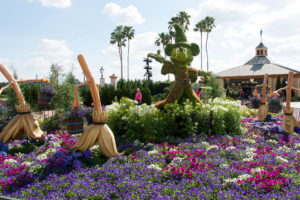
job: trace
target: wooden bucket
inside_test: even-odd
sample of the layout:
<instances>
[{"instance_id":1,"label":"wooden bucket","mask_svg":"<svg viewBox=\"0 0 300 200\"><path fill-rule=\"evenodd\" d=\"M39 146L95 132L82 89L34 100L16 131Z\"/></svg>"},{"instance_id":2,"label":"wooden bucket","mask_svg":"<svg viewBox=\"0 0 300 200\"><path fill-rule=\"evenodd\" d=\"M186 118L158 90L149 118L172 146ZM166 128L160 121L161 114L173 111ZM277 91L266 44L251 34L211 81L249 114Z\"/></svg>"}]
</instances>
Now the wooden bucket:
<instances>
[{"instance_id":1,"label":"wooden bucket","mask_svg":"<svg viewBox=\"0 0 300 200\"><path fill-rule=\"evenodd\" d=\"M269 107L268 112L277 113L281 112L282 108L283 107L279 105L275 105L269 104L268 107Z\"/></svg>"},{"instance_id":2,"label":"wooden bucket","mask_svg":"<svg viewBox=\"0 0 300 200\"><path fill-rule=\"evenodd\" d=\"M83 127L84 123L83 120L67 120L67 131L71 134L75 134L82 133L83 131Z\"/></svg>"},{"instance_id":3,"label":"wooden bucket","mask_svg":"<svg viewBox=\"0 0 300 200\"><path fill-rule=\"evenodd\" d=\"M50 106L52 97L47 95L41 94L42 95L38 96L38 104L41 106L39 107L45 108L49 106Z\"/></svg>"}]
</instances>

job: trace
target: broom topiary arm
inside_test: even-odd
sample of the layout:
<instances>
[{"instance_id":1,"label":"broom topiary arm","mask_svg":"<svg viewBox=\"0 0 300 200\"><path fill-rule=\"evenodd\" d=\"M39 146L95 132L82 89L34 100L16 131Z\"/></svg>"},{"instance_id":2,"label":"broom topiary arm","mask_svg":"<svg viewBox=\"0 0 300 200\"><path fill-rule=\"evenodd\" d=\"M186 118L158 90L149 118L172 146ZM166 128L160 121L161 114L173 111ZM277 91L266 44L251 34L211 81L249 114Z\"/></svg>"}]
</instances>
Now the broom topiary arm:
<instances>
[{"instance_id":1,"label":"broom topiary arm","mask_svg":"<svg viewBox=\"0 0 300 200\"><path fill-rule=\"evenodd\" d=\"M15 82L20 83L35 82L45 82L48 86L50 83L51 82L47 79L46 78L42 79L36 79L22 80L17 81Z\"/></svg>"},{"instance_id":2,"label":"broom topiary arm","mask_svg":"<svg viewBox=\"0 0 300 200\"><path fill-rule=\"evenodd\" d=\"M94 105L95 109L97 112L101 112L102 111L101 106L100 98L98 90L96 86L96 84L93 77L85 60L83 55L79 55L78 58L78 60L85 75L87 77L88 83L93 100Z\"/></svg>"},{"instance_id":3,"label":"broom topiary arm","mask_svg":"<svg viewBox=\"0 0 300 200\"><path fill-rule=\"evenodd\" d=\"M12 84L13 83L9 83L9 84L1 88L0 89L0 96L1 94L5 89L9 88Z\"/></svg>"},{"instance_id":4,"label":"broom topiary arm","mask_svg":"<svg viewBox=\"0 0 300 200\"><path fill-rule=\"evenodd\" d=\"M294 90L300 91L300 88L298 88L292 87L293 91Z\"/></svg>"},{"instance_id":5,"label":"broom topiary arm","mask_svg":"<svg viewBox=\"0 0 300 200\"><path fill-rule=\"evenodd\" d=\"M79 102L78 93L78 88L85 85L89 83L89 80L86 81L86 82L79 84L75 85L74 88L75 97L73 102L72 107L71 109L74 110L77 108L79 108L81 104L83 103Z\"/></svg>"},{"instance_id":6,"label":"broom topiary arm","mask_svg":"<svg viewBox=\"0 0 300 200\"><path fill-rule=\"evenodd\" d=\"M278 89L279 90L273 91L273 94L275 94L273 95L280 96L278 92L279 92L283 90L287 89L287 85L286 87Z\"/></svg>"},{"instance_id":7,"label":"broom topiary arm","mask_svg":"<svg viewBox=\"0 0 300 200\"><path fill-rule=\"evenodd\" d=\"M18 100L18 101L20 105L26 105L25 100L19 86L17 82L12 76L1 63L0 66L0 70L2 73L10 83L11 83Z\"/></svg>"}]
</instances>

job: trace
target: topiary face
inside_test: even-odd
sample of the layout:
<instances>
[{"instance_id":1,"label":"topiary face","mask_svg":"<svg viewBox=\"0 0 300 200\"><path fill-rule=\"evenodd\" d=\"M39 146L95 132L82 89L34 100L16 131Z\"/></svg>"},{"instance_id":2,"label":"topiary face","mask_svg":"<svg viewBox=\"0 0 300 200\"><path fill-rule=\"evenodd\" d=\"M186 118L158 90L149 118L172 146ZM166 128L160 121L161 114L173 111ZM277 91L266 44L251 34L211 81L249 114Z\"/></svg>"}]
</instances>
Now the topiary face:
<instances>
[{"instance_id":1,"label":"topiary face","mask_svg":"<svg viewBox=\"0 0 300 200\"><path fill-rule=\"evenodd\" d=\"M180 65L178 66L183 66L187 65L192 62L193 58L193 56L191 52L190 48L185 47L181 46L177 47L174 47L172 50L170 58L171 59L173 63Z\"/></svg>"}]
</instances>

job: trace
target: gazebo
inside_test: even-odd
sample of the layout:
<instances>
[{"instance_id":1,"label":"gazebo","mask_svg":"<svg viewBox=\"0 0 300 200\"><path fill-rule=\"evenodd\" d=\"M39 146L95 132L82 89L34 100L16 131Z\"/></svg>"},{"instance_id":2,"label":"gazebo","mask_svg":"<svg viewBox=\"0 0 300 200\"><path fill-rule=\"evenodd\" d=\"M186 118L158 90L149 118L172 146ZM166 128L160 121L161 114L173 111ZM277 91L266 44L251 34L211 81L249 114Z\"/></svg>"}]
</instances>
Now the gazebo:
<instances>
[{"instance_id":1,"label":"gazebo","mask_svg":"<svg viewBox=\"0 0 300 200\"><path fill-rule=\"evenodd\" d=\"M221 86L224 88L230 86L234 87L239 86L245 90L252 91L252 90L256 84L261 84L263 81L264 74L268 73L268 83L272 88L274 90L276 86L276 80L279 75L281 82L285 78L287 78L288 73L291 71L295 73L293 82L293 86L299 88L300 86L300 71L289 68L278 64L272 61L268 56L268 48L261 42L255 49L255 56L243 65L236 67L217 73L216 72L216 76L220 78L221 82ZM296 97L300 97L300 92L295 92Z\"/></svg>"}]
</instances>

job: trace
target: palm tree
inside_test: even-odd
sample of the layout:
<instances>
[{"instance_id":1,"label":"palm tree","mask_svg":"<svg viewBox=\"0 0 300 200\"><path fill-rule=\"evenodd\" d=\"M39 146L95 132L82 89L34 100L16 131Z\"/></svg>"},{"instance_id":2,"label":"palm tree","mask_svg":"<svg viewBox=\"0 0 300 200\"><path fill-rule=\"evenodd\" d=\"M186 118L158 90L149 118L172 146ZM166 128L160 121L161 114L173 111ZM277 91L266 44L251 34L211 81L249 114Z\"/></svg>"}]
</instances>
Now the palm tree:
<instances>
[{"instance_id":1,"label":"palm tree","mask_svg":"<svg viewBox=\"0 0 300 200\"><path fill-rule=\"evenodd\" d=\"M113 44L117 44L120 58L121 66L121 79L123 79L123 63L122 50L122 46L126 46L125 44L126 38L125 40L125 35L124 30L122 25L118 26L117 26L111 34L111 38L110 43Z\"/></svg>"},{"instance_id":2,"label":"palm tree","mask_svg":"<svg viewBox=\"0 0 300 200\"><path fill-rule=\"evenodd\" d=\"M171 30L170 29L168 34L170 38L170 43L173 43L173 41L175 37L175 32Z\"/></svg>"},{"instance_id":3,"label":"palm tree","mask_svg":"<svg viewBox=\"0 0 300 200\"><path fill-rule=\"evenodd\" d=\"M155 45L158 46L162 45L162 48L165 49L165 47L169 42L170 44L170 35L167 33L161 32L163 33L159 33L158 36L158 37L155 42ZM165 59L166 58L166 54L164 54Z\"/></svg>"},{"instance_id":4,"label":"palm tree","mask_svg":"<svg viewBox=\"0 0 300 200\"><path fill-rule=\"evenodd\" d=\"M162 45L163 49L163 52L165 48L165 47L169 42L170 44L171 39L170 35L167 33L161 32L163 33L159 33L158 36L158 37L155 42L155 45L158 46ZM166 58L166 56L165 51L164 54L164 58ZM168 73L168 80L170 80L170 77Z\"/></svg>"},{"instance_id":5,"label":"palm tree","mask_svg":"<svg viewBox=\"0 0 300 200\"><path fill-rule=\"evenodd\" d=\"M207 71L209 71L209 68L208 55L207 45L208 41L208 36L209 34L215 26L214 21L215 19L212 17L207 16L204 20L205 22L205 32L207 33L206 42L206 46L207 62Z\"/></svg>"},{"instance_id":6,"label":"palm tree","mask_svg":"<svg viewBox=\"0 0 300 200\"><path fill-rule=\"evenodd\" d=\"M189 19L190 19L191 16L187 13L184 11L180 11L176 16L172 17L170 21L168 23L169 27L168 25L169 30L172 30L173 29L173 25L176 23L180 25L184 31L188 30L188 26L190 23Z\"/></svg>"},{"instance_id":7,"label":"palm tree","mask_svg":"<svg viewBox=\"0 0 300 200\"><path fill-rule=\"evenodd\" d=\"M190 25L190 21L189 20L191 16L187 13L184 11L180 11L176 16L178 19L179 24L182 28L184 31L188 30L188 25Z\"/></svg>"},{"instance_id":8,"label":"palm tree","mask_svg":"<svg viewBox=\"0 0 300 200\"><path fill-rule=\"evenodd\" d=\"M200 67L201 65L201 71L202 69L202 34L204 31L206 27L205 21L203 20L199 21L195 26L194 30L195 32L199 31L200 33L200 42L201 40L200 45L200 51L201 63Z\"/></svg>"},{"instance_id":9,"label":"palm tree","mask_svg":"<svg viewBox=\"0 0 300 200\"><path fill-rule=\"evenodd\" d=\"M129 56L130 44L130 40L134 38L135 31L132 26L124 26L124 29L125 35L127 38L128 45L126 46L128 46L127 57L127 82L129 79Z\"/></svg>"}]
</instances>

